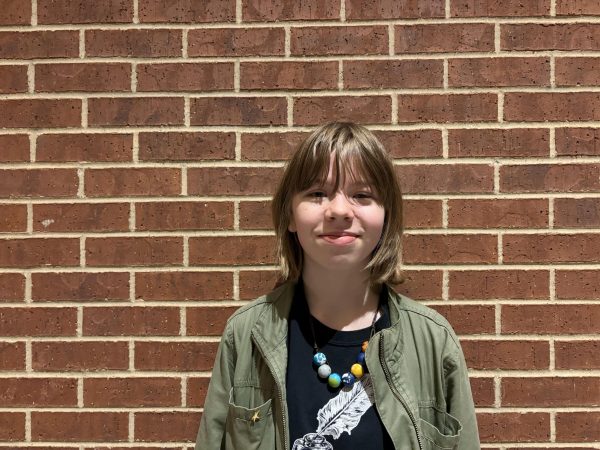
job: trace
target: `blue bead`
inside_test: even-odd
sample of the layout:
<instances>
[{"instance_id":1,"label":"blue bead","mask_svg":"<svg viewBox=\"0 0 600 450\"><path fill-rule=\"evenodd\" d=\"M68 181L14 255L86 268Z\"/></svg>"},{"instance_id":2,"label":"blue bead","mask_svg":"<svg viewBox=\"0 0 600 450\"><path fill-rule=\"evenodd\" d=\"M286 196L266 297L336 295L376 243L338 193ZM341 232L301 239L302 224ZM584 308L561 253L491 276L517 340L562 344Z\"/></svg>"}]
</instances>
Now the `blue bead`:
<instances>
[{"instance_id":1,"label":"blue bead","mask_svg":"<svg viewBox=\"0 0 600 450\"><path fill-rule=\"evenodd\" d=\"M365 358L365 354L364 352L360 352L358 355L357 359L357 363L362 364L364 364Z\"/></svg>"},{"instance_id":2,"label":"blue bead","mask_svg":"<svg viewBox=\"0 0 600 450\"><path fill-rule=\"evenodd\" d=\"M320 352L317 352L313 357L313 362L316 366L320 366L326 363L327 361L327 359L324 353Z\"/></svg>"},{"instance_id":3,"label":"blue bead","mask_svg":"<svg viewBox=\"0 0 600 450\"><path fill-rule=\"evenodd\" d=\"M330 387L335 388L339 387L339 386L341 382L341 377L336 373L332 373L328 378L328 383Z\"/></svg>"},{"instance_id":4,"label":"blue bead","mask_svg":"<svg viewBox=\"0 0 600 450\"><path fill-rule=\"evenodd\" d=\"M341 379L344 384L345 385L350 386L354 384L356 380L355 376L351 373L344 373Z\"/></svg>"}]
</instances>

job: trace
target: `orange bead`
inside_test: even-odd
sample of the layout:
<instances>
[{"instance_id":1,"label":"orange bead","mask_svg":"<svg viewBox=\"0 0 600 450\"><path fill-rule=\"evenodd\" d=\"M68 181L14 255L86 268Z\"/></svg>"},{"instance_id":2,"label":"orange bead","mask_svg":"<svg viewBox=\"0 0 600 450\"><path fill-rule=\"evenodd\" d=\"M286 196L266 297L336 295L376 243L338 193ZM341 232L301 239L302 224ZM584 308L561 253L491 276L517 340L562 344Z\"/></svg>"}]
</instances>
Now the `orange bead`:
<instances>
[{"instance_id":1,"label":"orange bead","mask_svg":"<svg viewBox=\"0 0 600 450\"><path fill-rule=\"evenodd\" d=\"M362 345L362 352L366 352L366 350L368 346L368 341L364 341Z\"/></svg>"}]
</instances>

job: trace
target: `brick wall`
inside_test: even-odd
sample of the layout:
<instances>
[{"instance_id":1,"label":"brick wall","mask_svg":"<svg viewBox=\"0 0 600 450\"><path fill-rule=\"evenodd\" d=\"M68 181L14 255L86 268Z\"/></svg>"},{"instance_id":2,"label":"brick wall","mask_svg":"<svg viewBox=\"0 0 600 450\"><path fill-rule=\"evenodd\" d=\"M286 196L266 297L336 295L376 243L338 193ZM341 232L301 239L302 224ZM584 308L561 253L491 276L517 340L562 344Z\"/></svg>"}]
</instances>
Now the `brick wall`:
<instances>
[{"instance_id":1,"label":"brick wall","mask_svg":"<svg viewBox=\"0 0 600 450\"><path fill-rule=\"evenodd\" d=\"M268 202L289 152L316 124L342 117L368 125L382 140L395 159L406 197L405 259L408 281L398 289L444 312L459 333L470 368L483 445L487 449L600 449L600 3L596 0L424 0L418 1L292 0L3 0L0 14L0 449L192 448L216 348L225 320L238 306L271 288L275 274Z\"/></svg>"}]
</instances>

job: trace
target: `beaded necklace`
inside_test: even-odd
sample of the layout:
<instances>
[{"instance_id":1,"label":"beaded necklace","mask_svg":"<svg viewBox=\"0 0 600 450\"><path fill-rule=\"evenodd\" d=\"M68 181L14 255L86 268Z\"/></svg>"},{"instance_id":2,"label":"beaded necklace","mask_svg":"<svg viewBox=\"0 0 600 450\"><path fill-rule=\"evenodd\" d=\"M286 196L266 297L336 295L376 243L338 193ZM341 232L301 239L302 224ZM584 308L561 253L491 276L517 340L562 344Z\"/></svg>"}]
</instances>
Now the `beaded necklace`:
<instances>
[{"instance_id":1,"label":"beaded necklace","mask_svg":"<svg viewBox=\"0 0 600 450\"><path fill-rule=\"evenodd\" d=\"M369 339L363 342L355 363L351 367L349 372L345 372L342 376L332 371L331 367L327 363L327 359L324 353L320 351L317 345L312 315L309 314L309 322L313 339L313 346L314 350L313 363L317 370L318 376L323 379L327 379L328 385L332 388L337 388L341 385L347 386L351 386L359 379L363 376L366 370L365 363L365 354L369 341L373 336L375 332L375 324L379 311L379 304L375 312L370 329L370 334Z\"/></svg>"}]
</instances>

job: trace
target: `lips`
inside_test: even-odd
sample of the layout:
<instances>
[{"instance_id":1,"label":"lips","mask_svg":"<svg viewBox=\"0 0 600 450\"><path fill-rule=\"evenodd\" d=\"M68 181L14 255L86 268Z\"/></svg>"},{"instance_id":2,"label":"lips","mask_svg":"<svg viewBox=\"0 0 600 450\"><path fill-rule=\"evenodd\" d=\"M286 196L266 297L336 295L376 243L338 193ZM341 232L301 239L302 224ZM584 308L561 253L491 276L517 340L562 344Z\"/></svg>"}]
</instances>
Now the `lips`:
<instances>
[{"instance_id":1,"label":"lips","mask_svg":"<svg viewBox=\"0 0 600 450\"><path fill-rule=\"evenodd\" d=\"M329 243L337 245L345 245L349 244L353 242L357 239L358 235L351 233L344 232L340 233L332 233L320 235L320 237Z\"/></svg>"}]
</instances>

